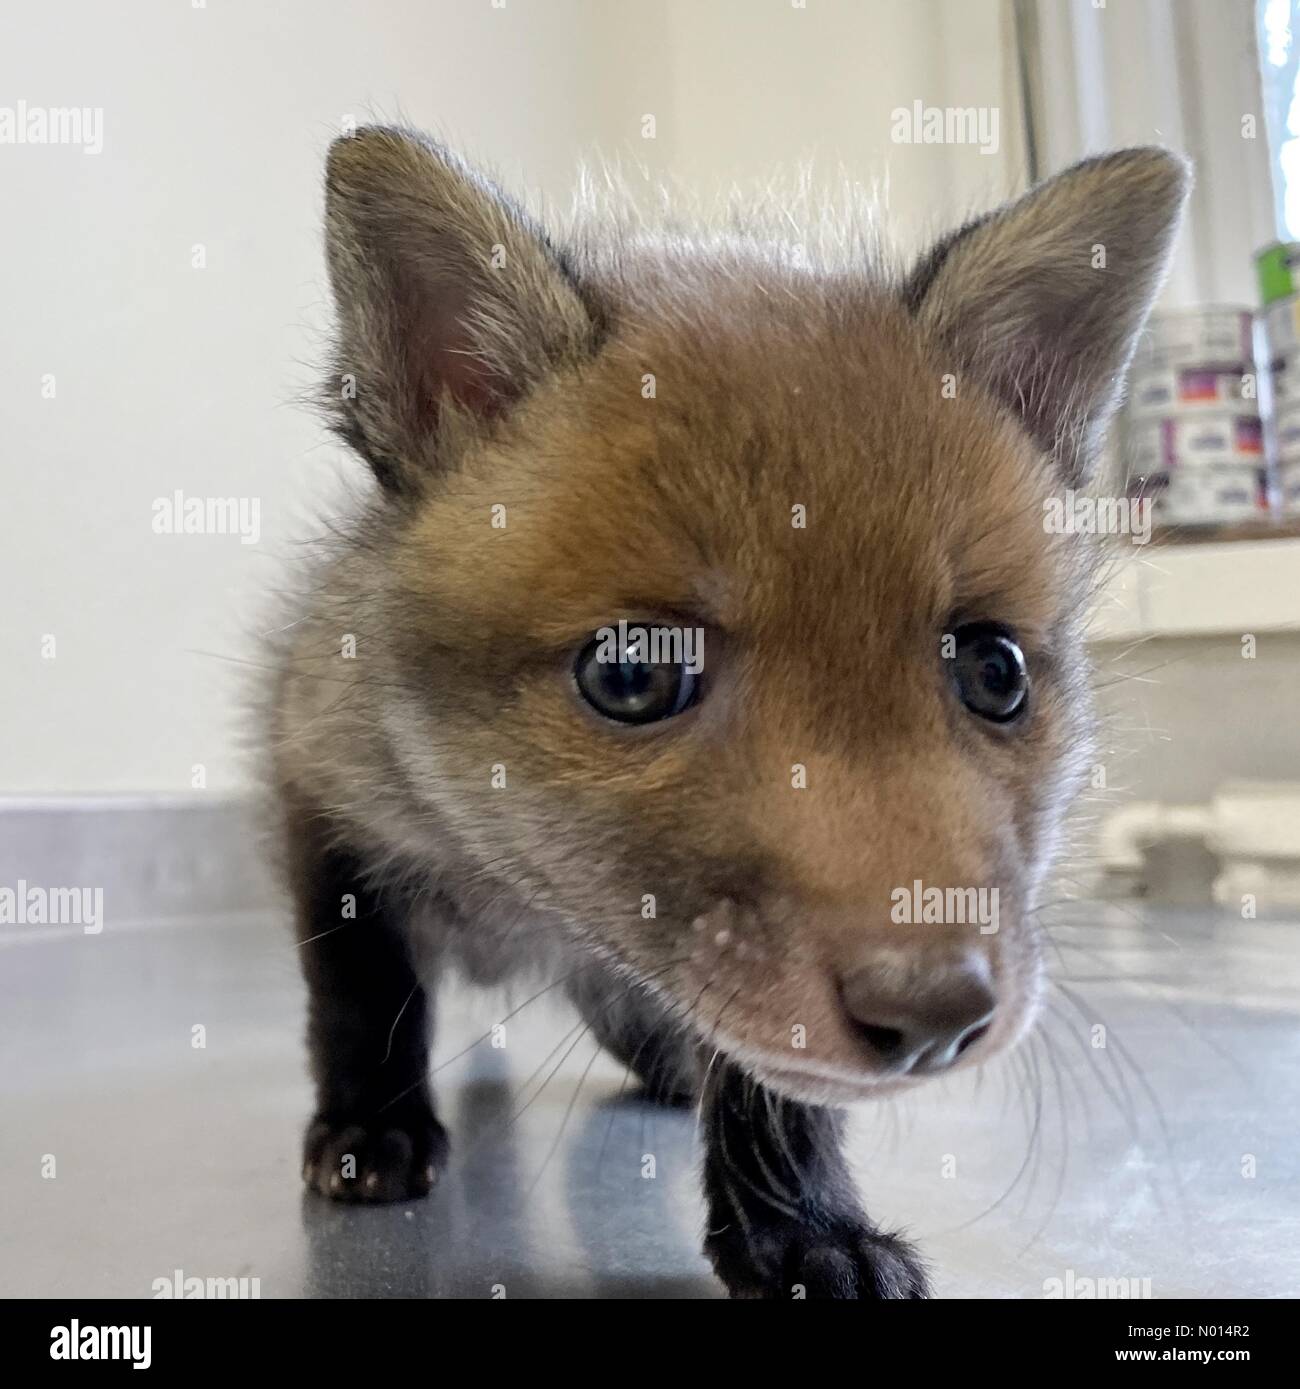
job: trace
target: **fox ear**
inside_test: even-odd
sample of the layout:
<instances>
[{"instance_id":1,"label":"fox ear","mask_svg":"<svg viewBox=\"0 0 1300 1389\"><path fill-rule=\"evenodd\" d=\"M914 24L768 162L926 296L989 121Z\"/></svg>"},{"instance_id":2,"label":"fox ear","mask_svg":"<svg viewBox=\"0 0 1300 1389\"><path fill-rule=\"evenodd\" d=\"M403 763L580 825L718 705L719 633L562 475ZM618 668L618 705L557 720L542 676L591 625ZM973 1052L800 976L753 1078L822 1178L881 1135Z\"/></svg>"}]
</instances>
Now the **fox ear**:
<instances>
[{"instance_id":1,"label":"fox ear","mask_svg":"<svg viewBox=\"0 0 1300 1389\"><path fill-rule=\"evenodd\" d=\"M1178 156L1159 148L1137 148L1083 161L1003 207L953 233L924 256L903 285L903 298L919 322L999 399L1017 411L1029 432L1055 456L1071 483L1087 478L1106 426L1120 398L1124 376L1140 332L1164 277L1190 183L1189 167Z\"/></svg>"},{"instance_id":2,"label":"fox ear","mask_svg":"<svg viewBox=\"0 0 1300 1389\"><path fill-rule=\"evenodd\" d=\"M332 144L326 173L326 237L328 266L337 310L338 336L328 396L337 432L367 460L384 487L396 493L414 490L442 464L450 414L491 417L522 396L550 370L590 353L594 338L592 319L560 255L518 206L440 147L411 132L370 126Z\"/></svg>"}]
</instances>

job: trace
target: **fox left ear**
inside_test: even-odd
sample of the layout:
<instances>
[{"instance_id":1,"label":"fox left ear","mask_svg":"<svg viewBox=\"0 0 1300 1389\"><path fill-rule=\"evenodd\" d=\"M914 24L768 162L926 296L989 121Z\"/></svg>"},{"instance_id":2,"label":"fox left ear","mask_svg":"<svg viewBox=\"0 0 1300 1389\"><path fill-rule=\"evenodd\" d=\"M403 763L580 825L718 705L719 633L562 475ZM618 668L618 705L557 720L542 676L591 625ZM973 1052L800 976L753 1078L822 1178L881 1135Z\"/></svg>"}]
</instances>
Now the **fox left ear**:
<instances>
[{"instance_id":1,"label":"fox left ear","mask_svg":"<svg viewBox=\"0 0 1300 1389\"><path fill-rule=\"evenodd\" d=\"M326 250L338 316L337 349L326 395L336 430L369 464L383 487L394 496L417 494L452 464L444 426L453 413L484 421L514 406L549 374L587 359L598 341L598 327L566 258L525 212L480 175L433 141L401 128L365 127L332 144L326 170Z\"/></svg>"},{"instance_id":2,"label":"fox left ear","mask_svg":"<svg viewBox=\"0 0 1300 1389\"><path fill-rule=\"evenodd\" d=\"M1030 433L1055 456L1070 482L1085 481L1122 390L1123 380L1139 334L1162 283L1190 185L1190 168L1180 157L1160 148L1135 148L1084 161L939 242L915 267L903 285L903 299L916 318L1006 405L1015 410Z\"/></svg>"}]
</instances>

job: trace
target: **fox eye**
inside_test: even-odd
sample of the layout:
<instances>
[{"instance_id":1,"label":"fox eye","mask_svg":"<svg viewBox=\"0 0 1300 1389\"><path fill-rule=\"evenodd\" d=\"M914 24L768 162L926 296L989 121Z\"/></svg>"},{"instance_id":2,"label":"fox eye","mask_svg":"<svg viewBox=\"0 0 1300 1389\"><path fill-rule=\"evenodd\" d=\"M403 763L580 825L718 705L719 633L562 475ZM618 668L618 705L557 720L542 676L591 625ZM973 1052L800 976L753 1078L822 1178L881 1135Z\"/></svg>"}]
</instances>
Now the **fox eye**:
<instances>
[{"instance_id":1,"label":"fox eye","mask_svg":"<svg viewBox=\"0 0 1300 1389\"><path fill-rule=\"evenodd\" d=\"M606 719L627 724L645 724L671 718L683 712L698 698L699 684L697 675L681 660L666 659L652 660L647 637L630 639L621 646L608 637L596 636L581 649L574 664L574 678L579 692L588 704Z\"/></svg>"},{"instance_id":2,"label":"fox eye","mask_svg":"<svg viewBox=\"0 0 1300 1389\"><path fill-rule=\"evenodd\" d=\"M953 674L958 694L966 708L983 718L995 723L1008 723L1018 718L1026 708L1029 685L1028 671L1022 651L1010 633L998 624L983 622L962 626L955 631L955 656Z\"/></svg>"}]
</instances>

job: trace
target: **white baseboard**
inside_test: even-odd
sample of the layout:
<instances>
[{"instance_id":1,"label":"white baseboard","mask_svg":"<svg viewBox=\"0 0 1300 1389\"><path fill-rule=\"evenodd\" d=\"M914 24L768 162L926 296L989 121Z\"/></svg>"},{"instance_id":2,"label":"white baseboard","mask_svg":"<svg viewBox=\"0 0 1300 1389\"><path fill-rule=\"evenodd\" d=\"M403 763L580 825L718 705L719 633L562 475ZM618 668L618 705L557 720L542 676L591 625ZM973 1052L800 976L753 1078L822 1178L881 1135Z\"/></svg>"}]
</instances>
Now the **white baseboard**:
<instances>
[{"instance_id":1,"label":"white baseboard","mask_svg":"<svg viewBox=\"0 0 1300 1389\"><path fill-rule=\"evenodd\" d=\"M76 887L102 889L107 919L133 923L224 915L266 909L279 901L252 802L194 797L103 797L0 800L0 889L16 889L19 883L46 890Z\"/></svg>"}]
</instances>

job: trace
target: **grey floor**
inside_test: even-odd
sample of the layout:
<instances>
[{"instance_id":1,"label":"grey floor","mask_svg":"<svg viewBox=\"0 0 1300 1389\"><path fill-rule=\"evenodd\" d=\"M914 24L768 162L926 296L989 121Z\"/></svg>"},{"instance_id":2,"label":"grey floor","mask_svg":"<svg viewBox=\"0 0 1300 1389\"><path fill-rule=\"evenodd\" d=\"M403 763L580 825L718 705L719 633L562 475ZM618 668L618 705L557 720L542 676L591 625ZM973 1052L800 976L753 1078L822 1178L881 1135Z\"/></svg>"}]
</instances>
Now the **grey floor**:
<instances>
[{"instance_id":1,"label":"grey floor","mask_svg":"<svg viewBox=\"0 0 1300 1389\"><path fill-rule=\"evenodd\" d=\"M297 1143L310 1098L299 1044L304 999L283 923L246 919L108 929L97 937L55 927L4 928L0 943L0 1295L149 1296L158 1277L257 1277L262 1297L471 1295L621 1297L721 1295L697 1249L703 1215L692 1175L697 1156L691 1116L652 1109L622 1091L622 1072L573 1031L573 1019L541 999L509 1023L505 1049L474 1043L512 1005L487 994L446 999L437 1055L439 1092L456 1147L453 1165L429 1201L382 1209L342 1208L301 1193ZM1014 1058L856 1115L854 1149L869 1207L880 1221L908 1227L933 1262L942 1296L1042 1297L1050 1279L1149 1279L1153 1297L1300 1295L1300 924L1110 907L1055 926L1054 974L1063 982L1037 1041Z\"/></svg>"}]
</instances>

